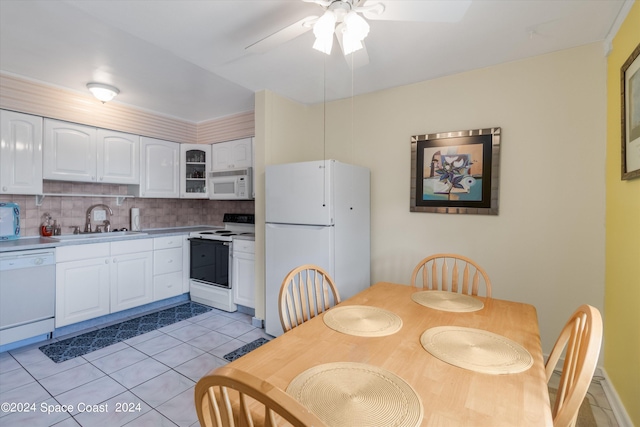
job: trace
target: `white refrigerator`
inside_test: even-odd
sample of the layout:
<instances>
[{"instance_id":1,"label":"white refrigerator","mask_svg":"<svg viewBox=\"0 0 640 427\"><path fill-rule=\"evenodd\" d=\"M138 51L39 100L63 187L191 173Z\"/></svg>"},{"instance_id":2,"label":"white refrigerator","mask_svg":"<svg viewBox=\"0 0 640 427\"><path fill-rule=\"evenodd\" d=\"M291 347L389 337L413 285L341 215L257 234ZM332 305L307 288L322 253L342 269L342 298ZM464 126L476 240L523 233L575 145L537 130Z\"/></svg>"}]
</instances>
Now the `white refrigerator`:
<instances>
[{"instance_id":1,"label":"white refrigerator","mask_svg":"<svg viewBox=\"0 0 640 427\"><path fill-rule=\"evenodd\" d=\"M303 264L315 264L325 269L333 279L343 301L370 286L370 171L366 168L331 160L316 161L265 166L265 217L266 227L265 268L266 287L265 298L265 332L276 337L283 333L278 310L278 296L283 279L294 268Z\"/></svg>"}]
</instances>

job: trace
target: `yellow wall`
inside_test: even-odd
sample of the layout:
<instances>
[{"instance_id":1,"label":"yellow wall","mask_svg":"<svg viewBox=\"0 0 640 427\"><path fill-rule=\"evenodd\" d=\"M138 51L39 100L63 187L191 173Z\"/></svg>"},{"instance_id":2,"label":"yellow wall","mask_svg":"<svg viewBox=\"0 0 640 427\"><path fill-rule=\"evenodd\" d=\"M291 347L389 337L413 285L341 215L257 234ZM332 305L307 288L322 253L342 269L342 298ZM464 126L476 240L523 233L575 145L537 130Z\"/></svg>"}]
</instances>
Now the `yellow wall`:
<instances>
[{"instance_id":1,"label":"yellow wall","mask_svg":"<svg viewBox=\"0 0 640 427\"><path fill-rule=\"evenodd\" d=\"M640 178L628 181L621 181L621 127L620 68L640 41L640 3L636 1L613 41L613 49L608 58L607 103L606 210L606 269L604 343L605 369L610 379L634 424L640 426Z\"/></svg>"}]
</instances>

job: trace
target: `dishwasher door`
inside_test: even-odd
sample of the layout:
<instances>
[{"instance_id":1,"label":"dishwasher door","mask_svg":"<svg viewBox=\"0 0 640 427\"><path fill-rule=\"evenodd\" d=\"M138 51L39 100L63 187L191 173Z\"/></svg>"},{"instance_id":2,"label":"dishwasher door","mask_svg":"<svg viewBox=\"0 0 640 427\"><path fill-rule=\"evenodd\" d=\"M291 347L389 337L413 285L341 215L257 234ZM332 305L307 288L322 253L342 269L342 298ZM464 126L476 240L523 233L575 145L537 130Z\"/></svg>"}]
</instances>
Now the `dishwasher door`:
<instances>
[{"instance_id":1,"label":"dishwasher door","mask_svg":"<svg viewBox=\"0 0 640 427\"><path fill-rule=\"evenodd\" d=\"M53 250L35 250L4 253L0 254L0 346L10 343L52 332L54 328L55 304L55 258Z\"/></svg>"}]
</instances>

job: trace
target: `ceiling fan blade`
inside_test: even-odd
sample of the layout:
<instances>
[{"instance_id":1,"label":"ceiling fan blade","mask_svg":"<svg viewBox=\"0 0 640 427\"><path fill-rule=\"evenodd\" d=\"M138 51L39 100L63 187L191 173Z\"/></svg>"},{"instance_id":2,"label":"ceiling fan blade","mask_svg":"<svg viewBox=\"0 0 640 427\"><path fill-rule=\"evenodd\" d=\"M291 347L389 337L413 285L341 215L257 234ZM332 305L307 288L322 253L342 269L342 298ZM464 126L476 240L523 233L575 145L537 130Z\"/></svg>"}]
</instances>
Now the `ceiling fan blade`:
<instances>
[{"instance_id":1,"label":"ceiling fan blade","mask_svg":"<svg viewBox=\"0 0 640 427\"><path fill-rule=\"evenodd\" d=\"M312 29L313 23L319 17L314 15L302 19L246 47L245 50L254 53L263 53L297 37Z\"/></svg>"},{"instance_id":2,"label":"ceiling fan blade","mask_svg":"<svg viewBox=\"0 0 640 427\"><path fill-rule=\"evenodd\" d=\"M328 0L302 0L303 2L319 4L320 6L327 7L331 5L332 1Z\"/></svg>"},{"instance_id":3,"label":"ceiling fan blade","mask_svg":"<svg viewBox=\"0 0 640 427\"><path fill-rule=\"evenodd\" d=\"M345 59L350 69L355 69L369 64L369 57L363 40L363 48L345 56Z\"/></svg>"},{"instance_id":4,"label":"ceiling fan blade","mask_svg":"<svg viewBox=\"0 0 640 427\"><path fill-rule=\"evenodd\" d=\"M382 0L380 1L368 1L366 3L360 3L362 8L359 10L367 19L376 20L408 21L421 22L458 22L463 18L471 3L471 0L458 0L454 1L448 0L413 1L409 0ZM377 9L366 10L380 3L384 4L384 11L379 14L374 11Z\"/></svg>"},{"instance_id":5,"label":"ceiling fan blade","mask_svg":"<svg viewBox=\"0 0 640 427\"><path fill-rule=\"evenodd\" d=\"M344 56L347 63L350 69L355 69L369 64L369 58L364 41L361 41L362 48ZM337 39L342 53L344 54L345 49L343 45L344 41L342 28L344 27L344 23L337 26L335 33Z\"/></svg>"}]
</instances>

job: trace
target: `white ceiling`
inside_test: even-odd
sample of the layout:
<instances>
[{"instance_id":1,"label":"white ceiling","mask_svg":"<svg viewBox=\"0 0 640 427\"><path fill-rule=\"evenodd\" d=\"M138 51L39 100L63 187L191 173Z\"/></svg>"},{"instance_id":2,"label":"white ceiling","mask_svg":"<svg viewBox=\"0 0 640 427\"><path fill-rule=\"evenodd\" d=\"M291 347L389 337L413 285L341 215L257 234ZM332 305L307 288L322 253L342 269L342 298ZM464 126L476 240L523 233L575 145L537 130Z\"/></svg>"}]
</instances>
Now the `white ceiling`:
<instances>
[{"instance_id":1,"label":"white ceiling","mask_svg":"<svg viewBox=\"0 0 640 427\"><path fill-rule=\"evenodd\" d=\"M253 110L254 91L268 89L305 105L422 81L608 39L629 10L633 0L473 0L462 20L456 23L372 21L366 44L371 63L351 71L336 45L330 57L311 49L315 37L309 32L262 54L247 53L245 47L306 16L323 14L320 6L298 0L171 0L70 1L0 0L0 71L37 80L83 93L89 81L112 84L122 91L115 101L192 122L197 122ZM368 0L385 3L397 0Z\"/></svg>"}]
</instances>

